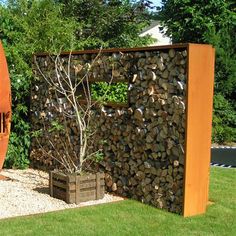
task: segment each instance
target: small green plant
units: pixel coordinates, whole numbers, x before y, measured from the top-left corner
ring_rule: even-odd
[[[113,84],[110,84],[106,82],[97,82],[92,84],[91,85],[91,91],[92,99],[97,100],[101,100],[101,99],[106,102],[110,102],[127,103],[128,95],[128,83],[123,83],[121,82]]]
[[[96,163],[100,163],[102,160],[103,162],[104,156],[103,152],[99,150],[100,151],[98,151],[94,154],[94,158],[93,158]]]
[[[61,131],[65,130],[65,127],[64,126],[60,124],[58,120],[55,120],[51,122],[51,127],[49,128],[49,132],[57,131]]]
[[[41,128],[40,130],[32,131],[31,133],[31,137],[36,138],[38,138],[42,136],[43,131]]]
[[[6,159],[4,163],[4,167],[7,168],[25,169],[26,168],[29,166],[29,162],[28,155],[29,155],[28,150],[25,146],[29,147],[30,144],[28,135],[20,137],[14,132],[12,132],[10,138],[10,144],[8,147],[8,153]]]

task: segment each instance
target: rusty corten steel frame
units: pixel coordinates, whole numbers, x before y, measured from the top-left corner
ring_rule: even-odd
[[[193,44],[185,43],[187,44],[182,44],[136,48],[105,49],[101,51],[102,53],[117,52],[152,51],[153,50],[167,50],[171,48],[179,49],[177,48],[186,49],[188,53],[187,80],[187,92],[186,101],[187,105],[186,114],[186,129],[185,142],[184,185],[183,214],[184,217],[205,213],[208,202],[209,178],[210,163],[211,141],[212,120],[213,104],[214,70],[215,56],[215,50],[211,45]],[[99,50],[88,50],[84,51],[64,52],[61,55],[95,53],[99,53]],[[49,55],[48,53],[37,53],[36,56],[44,56]]]
[[[2,169],[4,161],[6,156],[9,138],[10,133],[11,115],[11,93],[10,80],[8,70],[7,63],[3,48],[1,42],[0,43],[0,170]]]

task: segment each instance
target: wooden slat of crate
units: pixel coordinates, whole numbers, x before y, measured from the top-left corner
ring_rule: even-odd
[[[66,180],[66,201],[67,203],[71,203],[70,193],[69,188],[70,187],[69,184],[70,177],[69,176],[65,176],[67,177]]]
[[[66,182],[56,181],[58,180],[53,179],[53,185],[60,188],[65,189],[66,187]]]
[[[51,172],[49,172],[49,184],[50,196],[53,197],[53,173]]]
[[[57,179],[65,181],[67,180],[67,176],[61,173],[58,173],[54,171],[52,172],[53,176],[53,179]]]
[[[96,199],[99,199],[101,195],[101,180],[100,173],[97,173],[96,176]]]
[[[93,181],[87,181],[85,182],[79,182],[80,190],[83,191],[85,189],[95,188],[97,186],[97,182]],[[69,191],[73,191],[76,190],[76,183],[72,183],[74,182],[70,183],[69,184]],[[59,187],[65,188],[65,184],[62,183],[54,180],[55,185]],[[102,180],[99,181],[99,185],[101,186],[105,186],[105,182],[103,178]]]
[[[86,196],[93,195],[95,196],[96,190],[94,189],[92,190],[80,191],[80,196],[82,197]]]
[[[68,183],[70,183],[74,184],[76,181],[76,175],[68,175],[67,178]]]
[[[77,204],[79,204],[81,200],[80,197],[80,182],[79,184],[80,180],[79,182],[79,176],[77,176],[76,179],[75,185],[76,189],[75,202]]]
[[[80,192],[80,202],[91,200],[96,200],[96,190],[92,190],[88,191]]]
[[[67,192],[67,201],[65,202],[70,203],[75,203],[76,196],[76,192]]]
[[[76,183],[69,183],[68,190],[69,191],[71,192],[76,191]]]
[[[67,194],[65,190],[64,192],[64,190],[59,188],[53,187],[53,197],[66,201],[66,194]]]
[[[80,182],[91,180],[95,180],[96,179],[96,175],[94,174],[89,174],[91,175],[79,176],[78,176],[80,180]],[[67,175],[63,174],[64,173],[59,173],[55,171],[53,171],[53,177],[61,180],[65,180],[67,179]],[[68,182],[75,182],[75,177],[77,176],[71,175],[70,174],[69,179],[70,181]],[[104,174],[102,173],[98,173],[100,174],[100,178],[102,179],[104,178]]]
[[[95,195],[91,195],[89,196],[81,197],[80,199],[80,203],[83,202],[95,200],[97,200],[95,197]]]
[[[80,180],[80,182],[82,182],[88,180],[95,180],[96,178],[96,174],[91,175],[93,174],[85,176],[79,176]],[[100,173],[100,178],[103,179],[104,178],[104,174],[102,173]]]
[[[93,182],[89,182],[83,183],[85,182],[80,183],[80,189],[87,189],[92,187],[96,187],[96,186],[98,183],[94,181]],[[99,184],[101,185],[105,185],[105,181],[104,180],[100,180]]]

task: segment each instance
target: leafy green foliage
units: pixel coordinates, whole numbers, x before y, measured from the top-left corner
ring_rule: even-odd
[[[106,1],[94,0],[57,0],[64,5],[63,11],[64,15],[70,17],[75,17],[80,24],[77,30],[76,36],[78,40],[78,44],[77,47],[86,49],[89,48],[99,48],[102,46],[103,48],[122,47],[135,47],[149,44],[152,40],[149,36],[143,37],[139,37],[139,34],[143,28],[149,24],[150,20],[150,14],[148,10],[151,6],[151,2],[146,0],[137,1],[123,0],[110,0]]]
[[[28,158],[30,143],[29,107],[30,86],[32,79],[31,61],[33,53],[39,51],[59,52],[62,49],[71,49],[74,41],[74,33],[77,27],[77,23],[72,19],[63,20],[61,12],[61,5],[55,4],[52,0],[32,1],[21,0],[23,1],[7,1],[5,5],[0,5],[0,35],[5,51],[8,63],[11,81],[12,91],[12,107],[13,111],[12,124],[12,130],[8,152],[5,164],[5,168],[13,166],[17,168],[25,168],[29,163]]]
[[[221,29],[227,23],[228,17],[228,5],[227,1],[223,0],[208,0],[210,1],[200,0],[195,1],[187,0],[162,0],[163,5],[158,15],[158,19],[162,21],[167,27],[167,35],[171,36],[174,43],[183,42],[188,42],[203,43],[203,34],[208,31],[208,29],[214,26],[217,30]]]
[[[51,122],[51,126],[49,130],[49,132],[60,131],[62,131],[66,128],[64,126],[60,124],[58,120],[55,120]]]
[[[201,0],[194,1],[188,0],[162,0],[163,7],[159,11],[157,18],[162,21],[167,28],[166,35],[171,36],[174,43],[184,42],[205,43],[211,43],[216,49],[215,83],[214,113],[213,128],[213,141],[220,142],[236,142],[235,131],[236,133],[236,127],[235,122],[232,122],[232,116],[235,117],[236,109],[236,43],[235,45],[236,37],[236,6],[233,1],[219,0],[211,0],[207,1]]]
[[[36,138],[41,137],[43,132],[43,130],[41,129],[37,130],[31,132],[31,137]]]
[[[29,124],[25,122],[20,122],[24,125],[23,126],[21,129],[11,133],[10,140],[10,144],[8,148],[8,153],[4,164],[6,168],[7,167],[10,167],[15,168],[22,169],[26,168],[29,164],[28,155],[28,151],[27,147],[31,146],[30,145],[30,137],[29,132],[27,132],[29,129]],[[18,135],[20,134],[16,132],[18,131],[22,131],[25,126],[26,130],[25,132],[22,132],[22,135]]]
[[[232,104],[225,99],[221,94],[216,94],[214,97],[214,105],[213,126],[213,141],[218,143],[229,142],[236,140],[236,113],[232,106]]]
[[[207,42],[213,44],[216,49],[216,64],[215,87],[215,92],[223,94],[227,100],[233,102],[236,96],[236,43],[235,45],[236,37],[236,20],[235,22],[235,26],[231,25],[221,29],[217,33],[214,27],[204,34],[204,40]]]
[[[49,133],[51,133],[55,131],[56,132],[64,131],[64,126],[61,124],[60,124],[58,120],[53,120],[52,122],[51,120],[51,125],[49,129],[48,130]],[[40,137],[42,137],[43,133],[43,129],[38,129],[40,130],[35,130],[31,132],[31,137],[36,138],[36,139]]]
[[[216,72],[215,77],[215,89],[214,104],[213,127],[213,141],[219,143],[232,142],[236,142],[236,76],[236,44],[235,46],[236,37],[235,33],[236,27],[233,27],[233,25],[226,26],[228,27],[223,28],[216,32],[215,28],[208,31],[204,36],[205,40],[210,43],[214,45],[216,49],[216,61],[215,68]]]
[[[104,155],[102,151],[98,151],[94,154],[93,161],[96,161],[94,162],[99,163],[104,159]]]
[[[128,83],[121,83],[121,82],[114,84],[110,84],[106,82],[98,82],[91,84],[91,89],[92,99],[96,100],[100,100],[101,97],[103,101],[108,102],[112,102],[127,103],[128,95]]]

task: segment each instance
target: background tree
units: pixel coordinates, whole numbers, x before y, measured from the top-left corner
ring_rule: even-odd
[[[0,5],[0,39],[3,43],[8,63],[11,80],[12,90],[12,106],[13,110],[12,125],[12,130],[7,158],[5,164],[7,166],[13,166],[19,168],[23,168],[29,164],[28,155],[30,143],[29,105],[30,85],[32,77],[31,62],[33,53],[39,51],[59,51],[62,45],[67,49],[72,47],[75,38],[74,33],[77,27],[75,21],[69,18],[66,20],[62,18],[61,9],[61,4],[55,4],[52,0],[33,1],[22,0],[20,1],[7,1],[5,5]]]
[[[12,128],[8,153],[5,166],[23,168],[29,164],[28,158],[30,142],[29,108],[30,94],[30,86],[32,78],[31,62],[33,53],[41,51],[53,52],[57,53],[62,50],[84,49],[106,47],[126,47],[147,45],[150,41],[150,37],[140,38],[139,34],[143,27],[148,24],[148,13],[149,1],[137,1],[139,2],[125,0],[119,1],[115,0],[109,1],[90,0],[86,1],[78,0],[73,1],[41,0],[8,0],[4,1],[0,1],[0,39],[3,43],[7,58],[11,80],[12,88],[13,107]]]
[[[80,25],[77,30],[76,35],[80,48],[97,48],[102,46],[111,48],[114,47],[135,47],[149,44],[152,41],[150,37],[139,37],[139,34],[145,26],[147,26],[150,22],[150,12],[147,10],[152,7],[152,3],[147,0],[132,1],[128,0],[106,0],[108,1],[100,0],[58,0],[57,2],[64,4],[63,12],[64,16],[73,17],[80,23]]]
[[[208,43],[213,44],[216,49],[216,62],[215,85],[214,107],[213,128],[213,141],[222,143],[225,142],[236,142],[236,67],[236,33],[236,21],[235,4],[233,1],[219,0],[208,0],[210,1],[200,0],[195,1],[187,0],[162,0],[163,7],[159,8],[157,17],[167,28],[166,34],[171,37],[174,43],[184,42],[203,43]]]

